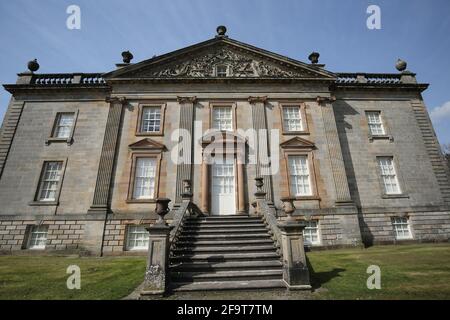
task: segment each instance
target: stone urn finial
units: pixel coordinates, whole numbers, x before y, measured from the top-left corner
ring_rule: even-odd
[[[294,219],[292,215],[294,213],[296,209],[293,202],[294,199],[290,197],[283,197],[285,198],[281,198],[282,203],[282,207],[285,212],[287,216],[286,222],[287,221],[295,221],[295,217]]]
[[[129,51],[125,51],[121,53],[123,60],[123,62],[129,64],[133,58],[134,57],[132,53]]]
[[[406,70],[407,66],[407,62],[403,60],[399,59],[398,59],[396,64],[395,66],[398,71],[402,72]]]
[[[227,28],[225,26],[221,25],[217,27],[216,30],[218,36],[225,36],[226,32],[227,32]]]
[[[38,62],[37,63],[37,59],[36,59],[29,61],[27,65],[28,68],[32,73],[38,70],[40,66]]]
[[[163,225],[167,225],[164,219],[164,217],[170,210],[168,206],[169,202],[171,202],[171,200],[167,198],[157,198],[156,201],[156,207],[155,211],[156,213],[159,217],[156,223],[156,224]]]
[[[319,61],[320,54],[317,52],[312,52],[308,57],[308,58],[312,64],[317,64]]]
[[[256,177],[255,180],[255,184],[257,188],[257,192],[261,192],[263,191],[262,188],[264,184],[263,179],[262,177]]]

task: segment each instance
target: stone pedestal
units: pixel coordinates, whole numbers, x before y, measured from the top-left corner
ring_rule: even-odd
[[[169,238],[170,232],[174,227],[163,224],[157,224],[147,227],[149,234],[149,247],[146,274],[145,272],[144,286],[140,295],[161,295],[165,293],[167,289],[168,281],[167,277],[169,272],[169,264],[168,262],[170,246]]]
[[[288,221],[278,224],[281,234],[281,243],[283,255],[283,280],[285,281],[286,285],[289,290],[310,290],[311,288],[309,276],[309,271],[306,262],[306,257],[304,249],[303,232],[305,226],[305,222],[295,221]]]

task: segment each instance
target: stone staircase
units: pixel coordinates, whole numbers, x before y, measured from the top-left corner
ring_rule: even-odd
[[[170,266],[171,290],[176,291],[251,289],[285,288],[282,278],[282,262],[267,228],[260,218],[243,215],[227,216],[191,217],[187,218],[171,253]]]

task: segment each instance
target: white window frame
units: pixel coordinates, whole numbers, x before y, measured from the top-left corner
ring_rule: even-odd
[[[57,117],[55,125],[53,137],[59,139],[70,139],[72,134],[73,128],[75,121],[75,113],[71,112],[61,112],[57,114]],[[67,124],[68,123],[62,123],[64,117],[70,117],[71,122]],[[64,131],[65,135],[60,135],[61,132],[64,127]]]
[[[47,247],[46,246],[48,235],[48,225],[33,225],[29,230],[27,249],[36,250],[43,250]]]
[[[381,178],[381,180],[384,190],[385,195],[397,195],[402,194],[401,186],[400,185],[397,172],[395,165],[394,158],[391,156],[381,156],[377,158],[377,162]],[[395,186],[396,188],[392,187]]]
[[[57,200],[61,181],[63,172],[63,168],[64,162],[62,161],[45,161],[42,169],[40,182],[39,183],[39,187],[37,196],[37,200],[41,202],[54,202]],[[47,174],[50,164],[56,164],[60,167],[55,170],[49,170],[57,175],[56,177],[48,175]],[[50,192],[54,192],[54,197],[49,199],[48,195]],[[44,190],[47,194],[47,197],[43,197]],[[50,187],[45,187],[46,184],[50,185]]]
[[[216,65],[215,70],[217,78],[218,77],[227,77],[229,73],[228,72],[228,67],[227,65],[219,64],[221,65]],[[222,70],[219,71],[219,68],[223,68],[225,69],[224,71]]]
[[[128,225],[127,227],[126,246],[126,250],[131,251],[139,251],[148,250],[149,240],[149,236],[148,232],[143,225]],[[137,244],[139,243],[140,245]]]
[[[386,134],[386,130],[382,119],[381,112],[379,111],[366,111],[366,115],[369,128],[369,129],[371,136],[385,136]]]
[[[304,230],[303,231],[304,244],[309,246],[316,245],[320,245],[321,243],[320,234],[319,221],[317,220],[309,220],[311,221],[306,221],[306,226]],[[315,236],[316,240],[314,241],[309,239],[313,239]]]
[[[142,111],[140,127],[140,133],[157,133],[162,132],[162,110],[161,106],[143,106]],[[155,123],[151,124],[152,120]]]
[[[146,200],[155,198],[156,190],[156,184],[158,164],[157,161],[158,161],[156,157],[136,157],[135,164],[134,176],[133,193],[133,199],[140,200]],[[153,165],[146,168],[140,168],[140,163],[147,160],[151,162]],[[148,189],[149,193],[147,194],[143,192],[138,192],[138,189],[143,190]]]
[[[309,196],[313,196],[313,189],[311,177],[311,170],[309,164],[308,155],[288,155],[288,165],[289,173],[290,189],[293,196],[298,197]],[[292,166],[296,163],[291,162],[293,158],[298,158],[305,161],[299,165],[301,166]],[[300,191],[303,189],[304,193]]]
[[[396,240],[412,239],[413,238],[410,226],[410,219],[407,217],[392,217],[392,223]]]
[[[222,131],[233,131],[233,107],[231,106],[213,106],[212,111],[213,129],[219,130]]]
[[[284,132],[299,132],[304,131],[302,115],[301,107],[299,106],[291,105],[287,105],[282,107],[283,117],[283,126]]]

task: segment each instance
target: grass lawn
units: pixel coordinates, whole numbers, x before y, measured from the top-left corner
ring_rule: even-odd
[[[450,299],[450,244],[429,244],[423,245],[379,246],[366,249],[349,249],[309,252],[308,256],[313,287],[316,289],[310,298],[317,299]],[[112,257],[102,258],[67,256],[0,256],[0,299],[119,299],[128,295],[142,282],[145,269],[145,257]],[[81,270],[81,290],[67,290],[66,283],[68,276],[65,271],[69,265],[78,265]],[[369,265],[378,265],[381,269],[381,290],[368,290],[365,284],[370,275],[365,272]],[[254,292],[252,298],[267,299],[271,297],[270,292],[260,293]],[[237,299],[236,292],[229,294],[225,292],[217,298]],[[294,300],[297,295],[293,292],[282,296]]]

